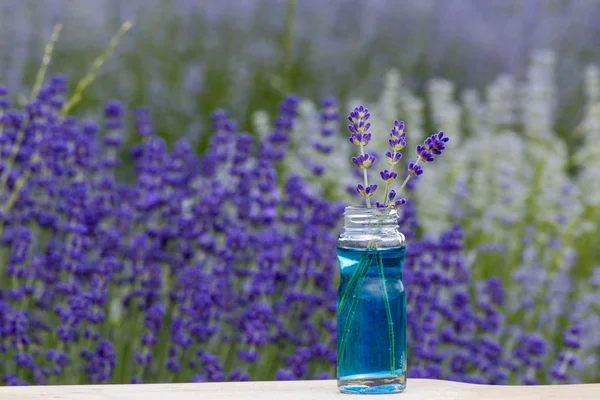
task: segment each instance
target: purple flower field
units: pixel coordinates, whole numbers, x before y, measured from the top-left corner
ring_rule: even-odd
[[[462,80],[433,79],[439,70],[429,70],[423,95],[406,67],[398,74],[394,57],[374,56],[388,74],[363,70],[364,83],[378,89],[363,88],[349,79],[346,88],[336,87],[323,75],[306,80],[308,87],[320,77],[325,94],[305,89],[297,66],[294,84],[285,84],[285,72],[272,80],[267,101],[251,101],[261,88],[248,83],[264,47],[258,39],[240,56],[240,77],[231,69],[232,82],[241,81],[239,89],[209,103],[198,93],[221,93],[203,64],[195,96],[187,84],[149,78],[160,65],[149,61],[140,84],[124,64],[142,43],[127,37],[126,27],[105,52],[103,43],[89,74],[74,72],[60,56],[81,43],[58,41],[54,52],[48,47],[38,80],[26,77],[27,52],[2,41],[0,65],[0,383],[6,385],[189,382],[268,380],[334,379],[336,368],[336,306],[339,270],[335,249],[345,206],[370,201],[377,206],[394,203],[400,210],[399,229],[408,239],[404,278],[407,296],[408,377],[491,384],[556,384],[600,381],[600,200],[598,144],[600,137],[600,72],[592,65],[572,79],[585,82],[580,108],[573,112],[573,138],[564,138],[558,131],[558,111],[568,91],[557,83],[561,70],[554,53],[535,52],[520,66],[521,55],[488,48],[496,39],[492,30],[479,37],[485,59],[501,58],[503,74],[493,80],[486,70],[471,84],[485,86],[481,92],[456,90]],[[314,30],[328,30],[341,4],[325,6],[321,18],[299,0],[296,11],[295,45],[315,41],[306,21],[327,19]],[[493,1],[489,8],[472,6],[473,30],[450,30],[445,21],[428,28],[477,50],[471,42],[502,2]],[[211,1],[203,17],[217,25],[227,19],[244,26],[243,12],[270,9],[282,11],[292,2],[240,1],[240,8],[229,15]],[[411,15],[438,16],[449,11],[433,0],[407,6]],[[335,43],[315,43],[317,56],[332,48],[349,59],[357,55],[350,44]],[[561,37],[540,39],[553,26],[548,18],[538,24],[532,42],[555,45]],[[562,6],[558,0],[544,12],[567,11],[567,22],[585,13],[584,6]],[[70,14],[87,15],[85,8],[68,9],[58,0],[49,26]],[[367,13],[360,44],[364,38],[383,40]],[[23,11],[9,0],[0,4],[1,19]],[[273,33],[286,22],[281,12],[264,30]],[[525,7],[530,19],[542,14],[543,1]],[[136,13],[134,2],[114,11],[121,24],[122,13]],[[86,11],[110,19],[100,1]],[[183,0],[175,5],[173,15],[195,7]],[[373,1],[373,13],[386,12],[389,2]],[[38,28],[27,23],[20,27],[25,38]],[[142,35],[145,16],[131,34]],[[340,66],[339,75],[351,76],[350,66]],[[588,40],[571,31],[582,49]],[[134,85],[147,88],[144,96],[135,95]],[[444,51],[431,50],[427,57],[443,57]],[[325,71],[330,58],[314,71]],[[35,59],[38,69],[44,50]],[[417,151],[399,153],[406,146]]]

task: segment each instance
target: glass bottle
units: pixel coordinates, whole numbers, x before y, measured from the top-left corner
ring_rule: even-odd
[[[337,303],[337,375],[339,391],[346,393],[392,393],[404,391],[406,383],[406,300],[402,277],[402,268],[406,251],[404,235],[398,231],[398,211],[392,208],[379,209],[362,206],[349,206],[344,211],[344,232],[338,237],[337,254],[341,273]]]

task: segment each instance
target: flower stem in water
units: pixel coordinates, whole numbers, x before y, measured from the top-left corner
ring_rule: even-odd
[[[395,355],[394,340],[393,323],[389,299],[387,291],[385,278],[384,273],[383,265],[380,253],[377,253],[377,265],[381,283],[384,299],[388,324],[389,339],[390,345],[390,371],[391,375],[395,375]]]
[[[358,265],[354,271],[348,283],[340,301],[339,306],[339,312],[341,312],[346,301],[350,291],[353,286],[355,281],[358,276],[365,261],[366,254],[367,253],[363,254]]]
[[[368,270],[373,257],[370,253],[364,266],[361,272],[359,280],[356,287],[350,309],[346,321],[342,335],[342,339],[340,345],[338,349],[338,363],[343,354],[349,330],[354,314],[356,308],[358,303],[360,291],[362,287],[363,282]]]

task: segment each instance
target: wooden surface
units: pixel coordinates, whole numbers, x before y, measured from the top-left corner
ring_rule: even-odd
[[[406,391],[400,394],[367,396],[363,395],[350,395],[338,393],[336,381],[253,382],[231,383],[209,383],[129,385],[49,386],[11,387],[0,387],[0,400],[50,399],[73,400],[131,400],[135,399],[148,400],[304,400],[312,400],[369,398],[379,400],[389,399],[406,400],[449,400],[453,399],[470,400],[496,400],[500,399],[515,400],[577,400],[581,399],[600,400],[600,384],[541,386],[497,386],[475,385],[443,381],[420,379],[409,379]]]

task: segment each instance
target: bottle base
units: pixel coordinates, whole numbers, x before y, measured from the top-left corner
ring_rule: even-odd
[[[406,375],[389,377],[368,377],[345,379],[338,380],[338,388],[342,393],[355,394],[382,394],[399,393],[404,391],[406,386]]]

